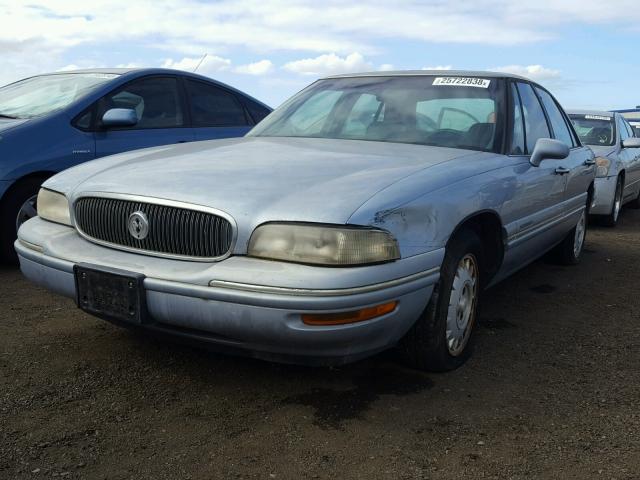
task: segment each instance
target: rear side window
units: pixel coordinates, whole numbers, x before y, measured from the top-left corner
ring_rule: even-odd
[[[547,113],[555,138],[570,147],[575,146],[571,133],[563,115],[556,103],[549,93],[536,87],[536,90],[541,99]]]
[[[513,109],[513,128],[512,139],[509,153],[513,155],[523,155],[525,151],[524,124],[522,116],[522,112],[521,103],[515,84],[511,84],[511,93]]]
[[[249,99],[243,99],[245,106],[256,124],[260,122],[264,118],[271,113],[270,109],[260,104]]]
[[[198,81],[188,80],[186,82],[191,114],[191,118],[193,127],[232,126],[242,126],[249,125],[243,107],[233,94],[221,88]]]
[[[522,83],[518,83],[518,89],[521,98],[525,123],[527,153],[531,154],[538,139],[551,137],[544,113],[538,99],[530,85]]]

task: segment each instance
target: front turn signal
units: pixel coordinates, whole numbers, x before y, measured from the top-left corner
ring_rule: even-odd
[[[335,313],[319,314],[302,314],[302,320],[306,325],[321,326],[349,324],[368,320],[376,318],[392,312],[396,309],[398,302],[394,301],[383,304],[353,311]]]

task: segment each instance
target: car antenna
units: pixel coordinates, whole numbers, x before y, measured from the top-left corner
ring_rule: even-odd
[[[208,53],[205,53],[200,60],[196,67],[194,68],[193,73],[195,73],[205,59],[207,57]]]

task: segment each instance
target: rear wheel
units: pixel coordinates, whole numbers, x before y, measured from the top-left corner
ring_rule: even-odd
[[[34,178],[24,180],[15,185],[7,194],[2,204],[0,215],[0,262],[11,264],[17,264],[17,256],[13,245],[17,237],[17,231],[22,224],[29,219],[37,215],[37,207],[36,203],[38,191],[43,180]]]
[[[434,371],[448,371],[460,367],[470,355],[474,329],[476,322],[481,283],[481,269],[483,254],[481,241],[472,230],[463,230],[456,235],[447,248],[440,274],[440,279],[425,310],[401,342],[400,351],[406,362],[412,366],[423,370]]]
[[[606,226],[610,227],[614,227],[617,225],[620,213],[622,206],[624,187],[624,183],[623,178],[619,176],[617,179],[616,189],[613,202],[612,208],[610,214],[602,218],[602,223]]]
[[[587,210],[584,209],[576,225],[567,235],[560,245],[557,246],[556,252],[558,255],[558,261],[564,265],[575,265],[579,263],[583,250],[586,238],[587,228]]]

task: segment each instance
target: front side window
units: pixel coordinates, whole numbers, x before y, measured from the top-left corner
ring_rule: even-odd
[[[554,100],[548,92],[539,88],[535,88],[543,104],[548,116],[554,135],[555,139],[561,141],[571,148],[574,144],[572,135],[565,121],[564,115],[562,113]]]
[[[580,139],[583,144],[597,146],[611,146],[615,144],[616,137],[614,123],[614,118],[612,115],[580,114],[570,114],[569,116]]]
[[[618,117],[618,128],[620,132],[620,136],[621,140],[622,141],[630,137],[631,136],[627,130],[626,127],[625,122],[621,116]]]
[[[139,122],[134,126],[123,128],[128,129],[172,128],[184,126],[184,120],[177,79],[172,77],[152,77],[134,81],[106,96],[101,99],[98,119],[108,110],[114,108],[133,109],[136,113]]]
[[[531,155],[538,139],[551,137],[544,113],[539,101],[532,88],[529,84],[522,83],[518,83],[518,89],[522,104],[524,116],[527,148],[527,153]]]
[[[513,128],[511,144],[509,153],[513,155],[523,155],[525,151],[524,124],[522,114],[522,108],[519,96],[515,84],[511,84],[510,88],[513,110]]]
[[[308,137],[408,143],[488,151],[497,151],[501,144],[500,134],[504,120],[501,113],[503,81],[495,79],[452,77],[425,76],[367,77],[328,79],[317,82],[284,104],[251,132],[251,136]]]
[[[69,73],[67,74],[55,74],[32,77],[0,88],[0,116],[14,118],[31,118],[45,115],[64,108],[102,85],[118,77],[118,74],[96,73]]]
[[[187,80],[187,89],[191,111],[192,126],[197,127],[228,126],[243,126],[248,124],[242,105],[238,101],[233,94],[221,88],[198,81],[191,80]]]

